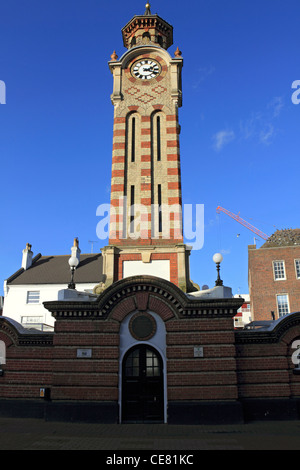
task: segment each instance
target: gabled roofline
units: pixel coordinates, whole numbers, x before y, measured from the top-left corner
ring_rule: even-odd
[[[18,277],[21,274],[25,271],[24,268],[21,268],[13,274],[8,278],[6,279],[6,283],[8,284]],[[32,265],[27,269],[30,269],[34,263],[40,259],[42,255],[39,253],[34,257],[32,261]]]

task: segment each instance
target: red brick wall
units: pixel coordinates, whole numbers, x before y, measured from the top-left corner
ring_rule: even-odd
[[[276,294],[289,294],[290,312],[295,312],[300,310],[300,279],[296,278],[294,259],[300,259],[300,246],[291,246],[279,248],[266,248],[256,249],[250,246],[248,252],[249,280],[250,299],[251,305],[252,320],[272,320],[271,311],[275,312],[275,318],[278,318]],[[272,260],[285,260],[286,280],[274,280]]]
[[[239,398],[243,399],[252,398],[291,398],[300,396],[300,376],[293,373],[295,366],[292,361],[292,355],[295,350],[292,346],[295,340],[300,338],[300,326],[296,326],[291,328],[282,336],[278,342],[261,342],[238,344],[236,347],[238,387],[239,391]]]
[[[120,302],[111,312],[110,319],[104,322],[100,320],[57,320],[56,325],[56,333],[54,341],[53,380],[51,395],[54,400],[118,400],[119,344],[119,324],[130,311],[134,311],[137,305],[148,305],[149,309],[161,315],[166,324],[167,334],[167,348],[168,400],[229,400],[236,399],[238,395],[237,388],[234,336],[232,325],[232,319],[176,319],[174,315],[164,300],[152,295],[147,299],[148,294],[137,294]],[[77,348],[92,348],[92,359],[76,359]],[[204,349],[204,358],[194,358],[194,348],[200,344]]]
[[[130,312],[148,310],[159,314],[166,326],[167,392],[168,403],[193,400],[198,402],[212,400],[220,401],[245,400],[250,398],[285,399],[300,397],[300,376],[293,373],[295,366],[292,362],[292,355],[295,349],[295,341],[300,339],[300,313],[284,319],[274,331],[275,336],[257,331],[235,332],[231,315],[218,316],[218,309],[213,310],[215,316],[201,314],[197,319],[197,310],[188,304],[184,307],[183,294],[173,286],[166,290],[167,281],[160,281],[160,286],[150,282],[138,284],[125,280],[103,293],[103,304],[99,305],[100,312],[105,312],[105,306],[110,305],[108,316],[101,318],[96,310],[88,312],[89,316],[78,315],[84,312],[72,311],[72,304],[61,303],[62,315],[57,314],[53,339],[42,345],[43,335],[39,335],[39,344],[34,344],[35,338],[19,333],[12,334],[13,330],[5,319],[0,320],[0,340],[4,341],[7,347],[6,364],[2,366],[4,374],[0,379],[0,398],[38,399],[40,387],[51,387],[51,400],[56,401],[74,401],[117,402],[119,394],[119,338],[120,324]],[[92,349],[92,358],[78,358],[76,350],[80,348]],[[194,357],[194,349],[197,345],[203,347],[203,357]],[[27,340],[33,344],[24,345]]]
[[[40,388],[50,387],[52,383],[52,358],[53,348],[50,346],[22,346],[15,344],[13,340],[4,333],[0,331],[0,338],[6,345],[6,364],[0,367],[4,370],[4,376],[0,378],[0,398],[24,398],[37,399],[40,395]]]
[[[54,400],[67,400],[116,401],[118,397],[118,391],[119,323],[114,321],[104,322],[100,320],[71,320],[60,320],[56,322],[54,342],[53,369],[53,383],[50,397]],[[92,348],[92,358],[77,358],[77,348]]]
[[[175,318],[167,322],[167,354],[168,360],[167,364],[168,376],[168,400],[232,400],[237,399],[237,387],[234,336],[232,325],[232,319],[213,319],[179,320]],[[202,346],[204,357],[194,357],[194,349],[197,345]]]

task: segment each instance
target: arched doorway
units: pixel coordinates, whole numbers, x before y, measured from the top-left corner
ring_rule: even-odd
[[[163,361],[157,350],[147,344],[140,344],[130,349],[124,356],[122,367],[122,422],[163,422],[164,416]]]

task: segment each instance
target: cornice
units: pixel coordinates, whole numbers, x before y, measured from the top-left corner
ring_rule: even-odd
[[[105,320],[116,305],[121,301],[133,295],[144,292],[150,295],[159,297],[167,303],[178,318],[219,317],[233,317],[242,304],[243,300],[234,298],[226,299],[207,299],[203,300],[190,298],[180,289],[172,283],[163,279],[152,276],[133,276],[116,282],[110,286],[94,301],[89,302],[69,301],[58,301],[44,302],[44,306],[50,311],[55,318],[75,318],[79,319],[96,318]]]
[[[129,40],[134,32],[138,29],[142,29],[154,28],[159,31],[166,36],[168,40],[167,44],[167,48],[173,44],[173,26],[163,19],[156,14],[152,15],[135,15],[122,29],[123,44],[127,49],[129,46]]]
[[[22,346],[53,346],[53,333],[48,333],[41,332],[37,330],[28,330],[24,328],[19,324],[13,320],[9,318],[5,317],[0,317],[0,331],[7,335],[12,340],[15,345]]]
[[[240,331],[235,331],[236,344],[259,343],[275,343],[280,341],[280,340],[288,330],[295,326],[300,326],[300,312],[296,312],[283,317],[278,321],[275,322],[273,328],[265,329],[260,329],[254,330],[248,329]]]
[[[153,43],[145,44],[136,46],[129,49],[125,51],[123,55],[117,60],[111,60],[108,62],[110,70],[113,71],[113,67],[126,67],[128,63],[137,56],[143,54],[148,54],[152,52],[156,53],[161,56],[165,59],[167,63],[174,62],[178,62],[179,63],[183,62],[183,58],[173,58],[168,51],[157,45]]]

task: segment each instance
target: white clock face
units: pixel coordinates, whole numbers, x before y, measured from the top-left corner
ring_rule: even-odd
[[[158,62],[152,59],[144,59],[138,61],[134,63],[131,69],[131,72],[134,77],[143,80],[149,80],[159,76],[160,72],[161,72],[161,68]]]

